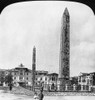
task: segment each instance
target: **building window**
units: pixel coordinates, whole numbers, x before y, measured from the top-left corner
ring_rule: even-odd
[[[28,81],[28,76],[27,79]]]
[[[16,75],[16,72],[13,74]]]
[[[16,77],[13,78],[16,79]]]
[[[45,80],[47,80],[47,77],[45,77]]]
[[[20,75],[23,75],[23,73],[20,73]]]
[[[87,79],[87,85],[89,85],[89,79]]]
[[[52,77],[52,81],[55,81],[55,77]]]
[[[86,82],[86,79],[84,78],[83,77],[82,82]]]
[[[23,80],[23,77],[19,77],[20,80]]]
[[[90,84],[92,84],[92,82],[94,81],[90,80]]]
[[[37,81],[36,84],[37,86]]]
[[[55,81],[55,77],[53,77],[53,81]]]
[[[42,80],[42,78],[39,79]]]
[[[81,77],[79,77],[79,82],[81,82]]]
[[[20,75],[23,75],[23,70],[20,70]]]

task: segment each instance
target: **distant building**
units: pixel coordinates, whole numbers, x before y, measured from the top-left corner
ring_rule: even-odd
[[[81,87],[81,91],[91,91],[91,88],[92,90],[95,86],[95,72],[91,72],[93,73],[81,73],[78,77],[78,85],[82,86]]]
[[[57,89],[57,85],[58,75],[57,73],[50,73],[52,74],[48,74],[49,78],[49,90],[54,91],[58,90]]]
[[[81,73],[78,77],[78,84],[83,85],[89,85],[94,86],[95,84],[95,72],[91,73]]]
[[[37,71],[36,74],[36,81],[35,79],[36,86],[42,85],[44,90],[48,90],[52,91],[53,90],[54,91],[56,89],[57,85],[58,74],[56,73],[52,73],[48,74],[48,71]]]
[[[55,91],[57,86],[58,74],[56,73],[48,73],[48,71],[40,70],[36,70],[35,73],[35,81],[34,79],[35,86],[34,84],[35,89],[38,88],[40,88],[42,86],[44,90],[49,91],[50,90],[51,91]],[[9,70],[4,70],[3,72],[5,76],[9,74],[10,72],[12,74],[13,78],[13,84],[16,86],[20,86],[18,85],[25,86],[32,86],[32,77],[33,73],[32,75],[32,70],[31,70],[27,68],[22,64],[19,65],[19,66]]]
[[[73,76],[75,77],[70,77],[71,84],[73,85],[75,85],[73,84],[78,85],[78,76]]]
[[[47,90],[48,89],[48,85],[47,85],[49,81],[48,72],[49,71],[36,71],[35,82],[35,88],[39,87],[43,87],[44,90]]]
[[[35,81],[36,85],[43,83],[49,84],[48,83],[48,71],[36,71],[36,77]]]
[[[13,82],[16,83],[14,84],[19,83],[19,85],[28,84],[26,85],[31,85],[32,78],[31,77],[31,73],[32,71],[25,67],[24,66],[23,64],[20,64],[19,67],[17,67],[13,69],[11,69],[11,72],[13,76]]]

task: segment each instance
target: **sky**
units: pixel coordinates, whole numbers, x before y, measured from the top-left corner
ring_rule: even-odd
[[[87,72],[87,73],[91,72],[95,72],[95,17],[93,12],[91,8],[90,8],[86,5],[79,3],[75,2],[59,1],[31,1],[29,2],[15,3],[8,6],[3,10],[0,16],[0,68],[4,69],[8,69],[16,67],[22,63],[26,68],[32,69],[32,53],[34,45],[36,48],[36,69],[39,70],[47,70],[50,72],[55,72],[59,73],[59,63],[60,43],[61,26],[62,16],[65,8],[67,7],[70,15],[70,74],[71,76],[75,76],[79,75],[80,72]]]

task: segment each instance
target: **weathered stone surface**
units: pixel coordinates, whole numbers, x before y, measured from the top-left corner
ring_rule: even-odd
[[[33,55],[32,68],[32,90],[34,91],[35,80],[36,68],[36,48],[34,46],[33,51]]]
[[[60,44],[60,58],[59,73],[59,78],[62,78],[69,79],[70,71],[69,72],[70,60],[70,31],[69,33],[70,27],[70,18],[69,13],[67,9],[68,8],[66,8],[63,14],[62,21],[62,25],[61,29],[62,27],[61,31]]]

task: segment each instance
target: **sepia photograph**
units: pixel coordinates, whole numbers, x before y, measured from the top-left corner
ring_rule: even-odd
[[[94,100],[95,98],[95,15],[92,9],[88,6],[82,3],[69,1],[29,1],[25,2],[20,2],[11,4],[5,7],[2,11],[0,15],[0,100]]]

